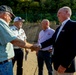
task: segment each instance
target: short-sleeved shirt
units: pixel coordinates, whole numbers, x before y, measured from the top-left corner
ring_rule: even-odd
[[[39,34],[38,43],[41,43],[47,40],[52,37],[53,33],[54,35],[55,30],[49,27],[44,31],[45,30],[41,30]],[[42,49],[43,51],[48,50],[53,46],[51,45],[47,47]]]
[[[13,40],[15,40],[17,38],[13,33],[10,28],[7,22],[2,19],[0,19],[0,62],[1,62],[14,57],[14,53],[13,46],[10,42]]]
[[[22,28],[18,29],[15,25],[11,26],[10,27],[12,31],[13,31],[15,36],[19,39],[23,40],[23,41],[27,39],[25,32]],[[15,49],[18,49],[20,47],[14,46]]]

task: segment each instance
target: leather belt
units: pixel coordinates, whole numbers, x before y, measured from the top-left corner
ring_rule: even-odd
[[[0,64],[3,64],[10,61],[12,59],[10,59],[0,62]]]

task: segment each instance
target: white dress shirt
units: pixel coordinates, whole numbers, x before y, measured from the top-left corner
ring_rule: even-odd
[[[55,30],[49,27],[49,28],[44,31],[45,30],[41,30],[39,34],[38,42],[39,44],[45,41],[51,37],[52,37],[53,33],[54,35]],[[46,51],[44,50],[48,50],[53,46],[48,46],[48,47],[41,49],[43,50]]]
[[[55,42],[56,41],[62,29],[68,20],[71,20],[70,19],[69,17],[67,20],[63,21],[61,25],[57,34],[56,38]]]

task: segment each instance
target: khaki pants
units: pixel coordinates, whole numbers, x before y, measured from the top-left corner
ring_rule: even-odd
[[[76,72],[72,73],[62,73],[62,74],[57,72],[55,69],[53,72],[53,75],[76,75]]]

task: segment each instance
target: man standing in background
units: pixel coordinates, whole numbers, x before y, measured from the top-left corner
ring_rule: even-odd
[[[52,75],[52,62],[51,64],[52,59],[51,61],[52,55],[52,45],[49,46],[44,48],[43,48],[38,51],[37,50],[37,54],[38,68],[38,75],[43,75],[43,67],[45,61],[45,63],[48,71],[48,75]],[[38,39],[38,43],[42,43],[43,42],[51,37],[52,37],[53,33],[54,35],[55,30],[51,28],[50,29],[50,25],[49,27],[50,23],[48,19],[43,19],[41,23],[42,30],[40,31]]]
[[[20,17],[16,17],[14,18],[14,22],[13,26],[10,27],[13,32],[14,32],[15,36],[16,36],[20,39],[26,42],[27,37],[26,36],[25,32],[22,27],[23,23],[25,20]],[[23,75],[23,59],[24,55],[23,48],[17,47],[19,46],[14,46],[14,49],[15,55],[12,61],[13,63],[13,67],[15,63],[16,60],[17,62],[17,73],[16,71],[17,75]]]

